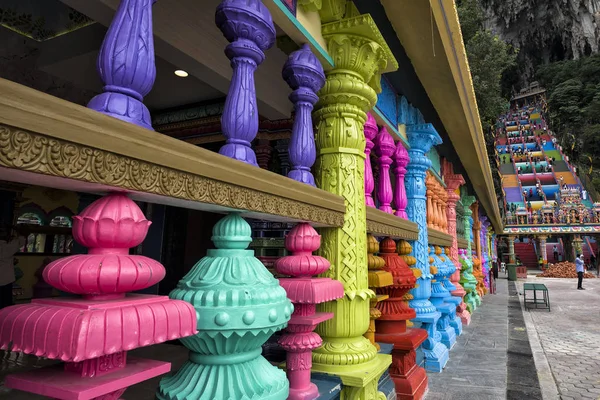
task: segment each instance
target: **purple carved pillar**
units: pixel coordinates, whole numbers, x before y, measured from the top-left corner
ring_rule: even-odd
[[[293,90],[289,97],[295,107],[295,115],[289,149],[289,155],[292,167],[287,176],[297,181],[315,186],[315,182],[311,170],[316,158],[316,151],[311,113],[313,106],[318,100],[317,93],[325,83],[325,77],[323,69],[319,61],[311,51],[308,45],[304,44],[300,49],[291,53],[283,68],[282,74],[284,79]]]
[[[395,202],[396,210],[395,215],[404,219],[409,219],[405,210],[408,203],[404,179],[406,172],[407,172],[406,167],[410,160],[407,150],[404,147],[401,141],[398,141],[393,157],[395,165],[394,169],[395,177],[394,202]]]
[[[231,61],[233,73],[221,120],[223,134],[226,138],[226,144],[219,150],[220,154],[257,166],[256,156],[250,144],[258,132],[258,115],[254,77],[254,73],[258,65],[263,62],[265,57],[264,52],[274,44],[275,38],[275,30],[270,13],[260,0],[223,0],[217,8],[215,18],[216,24],[230,43],[225,50],[225,54]]]
[[[371,113],[367,113],[367,120],[364,126],[364,135],[366,140],[365,155],[365,196],[366,206],[375,207],[375,204],[372,195],[375,186],[372,166],[370,156],[372,150],[374,146],[373,140],[376,138],[378,131],[377,123]]]
[[[390,176],[390,165],[393,163],[391,157],[395,150],[394,140],[388,132],[385,126],[380,129],[378,136],[375,138],[375,151],[378,157],[377,162],[380,170],[379,177],[377,184],[377,194],[380,205],[379,209],[387,213],[393,213],[391,206],[393,195]]]
[[[152,24],[152,6],[156,0],[122,0],[117,10],[102,44],[97,61],[97,67],[100,77],[104,84],[103,93],[96,96],[88,103],[88,108],[142,127],[152,130],[150,114],[147,108],[143,103],[143,97],[149,93],[153,86],[156,74]]]

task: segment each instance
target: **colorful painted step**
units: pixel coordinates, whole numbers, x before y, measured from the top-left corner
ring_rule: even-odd
[[[532,243],[515,243],[514,246],[516,256],[521,260],[522,264],[529,268],[537,268],[537,264],[538,262],[536,254],[535,249]]]
[[[569,185],[573,185],[578,183],[572,173],[569,171],[567,172],[556,172],[555,174],[559,183],[563,183]],[[562,176],[563,180],[561,182],[561,178]]]
[[[513,174],[514,175],[503,175],[502,180],[502,186],[506,188],[518,188],[519,184],[518,182],[517,175]]]
[[[556,161],[561,160],[562,160],[562,156],[558,150],[545,150],[545,153],[548,158],[554,158]]]
[[[515,175],[515,172],[514,167],[512,164],[508,163],[509,164],[504,164],[500,165],[499,171],[503,176],[514,175]]]
[[[515,202],[521,202],[523,201],[523,197],[521,191],[519,187],[516,187],[512,188],[506,187],[504,189],[506,197],[506,202],[514,203]]]

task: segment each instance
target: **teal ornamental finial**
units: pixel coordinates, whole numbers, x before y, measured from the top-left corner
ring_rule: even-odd
[[[170,297],[187,301],[195,307],[198,317],[198,334],[181,340],[190,351],[189,359],[176,374],[161,380],[157,395],[158,400],[245,400],[254,399],[283,400],[288,397],[289,387],[285,372],[271,365],[261,354],[261,346],[273,333],[286,327],[294,308],[286,296],[286,292],[258,259],[254,257],[254,251],[246,249],[251,241],[251,226],[237,213],[232,213],[222,219],[214,226],[212,240],[217,249],[211,249],[178,284],[177,288],[171,292]]]

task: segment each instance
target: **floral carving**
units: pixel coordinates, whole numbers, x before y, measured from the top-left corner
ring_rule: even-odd
[[[136,191],[200,202],[214,204],[231,208],[270,213],[300,220],[318,222],[336,226],[343,225],[343,213],[315,208],[295,200],[288,199],[200,176],[141,161],[109,152],[59,140],[0,124],[0,166],[47,175],[60,177]]]

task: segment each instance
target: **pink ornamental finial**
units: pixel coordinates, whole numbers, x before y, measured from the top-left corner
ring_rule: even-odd
[[[366,140],[365,155],[365,201],[367,206],[371,207],[375,207],[375,204],[372,195],[375,186],[370,156],[372,149],[374,145],[373,141],[377,135],[378,129],[376,121],[371,113],[367,113],[367,120],[364,126],[364,135]]]
[[[379,157],[377,161],[380,169],[379,180],[377,187],[377,194],[380,204],[379,209],[387,213],[392,213],[391,203],[393,199],[393,195],[389,170],[392,163],[391,157],[395,150],[395,142],[385,126],[380,129],[380,130],[378,135],[375,140],[376,145],[375,150],[378,157]]]
[[[89,248],[90,253],[57,260],[47,266],[43,273],[44,280],[58,289],[70,293],[81,295],[89,299],[111,299],[124,297],[126,292],[141,290],[160,282],[165,277],[165,269],[158,261],[142,256],[129,256],[129,248],[136,247],[144,240],[151,222],[147,220],[137,205],[124,194],[113,193],[98,200],[85,209],[79,216],[73,217],[73,236],[78,243]]]
[[[322,257],[313,255],[312,252],[316,251],[320,247],[321,237],[308,223],[302,223],[295,226],[285,238],[285,246],[287,250],[293,253],[293,255],[281,258],[276,262],[277,271],[282,274],[297,277],[309,277],[320,274],[328,270],[330,266],[329,261]]]
[[[280,258],[276,263],[276,268],[279,273],[293,276],[293,278],[280,278],[280,285],[286,290],[287,296],[294,305],[294,310],[285,333],[279,340],[280,345],[287,351],[287,375],[290,383],[289,400],[302,400],[318,398],[318,388],[310,381],[311,355],[313,349],[321,346],[322,341],[318,334],[313,331],[318,324],[333,317],[333,313],[326,313],[316,312],[316,304],[334,300],[344,295],[343,285],[339,282],[328,278],[313,278],[309,276],[324,273],[331,265],[325,258],[311,254],[319,248],[321,238],[314,229],[307,223],[300,223],[292,229],[286,238],[286,249],[293,254]]]

